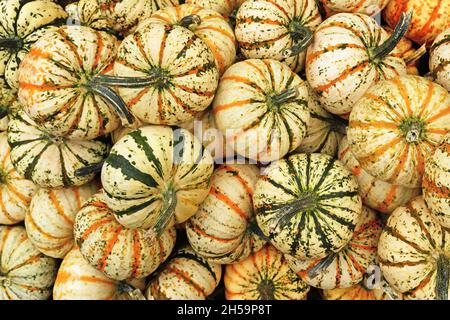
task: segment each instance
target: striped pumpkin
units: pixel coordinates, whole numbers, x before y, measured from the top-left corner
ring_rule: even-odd
[[[258,167],[246,164],[240,165],[223,165],[217,169],[212,177],[212,182],[210,192],[195,215],[188,220],[186,227],[188,239],[192,247],[197,253],[210,261],[222,264],[234,263],[244,259],[253,252],[260,250],[265,242],[251,229],[255,227],[252,198],[254,186],[258,178]]]
[[[296,73],[304,69],[305,55],[305,50],[311,39],[312,33],[322,21],[317,5],[315,0],[279,0],[275,1],[269,0],[247,0],[240,7],[236,16],[236,23],[235,32],[242,54],[249,59],[273,59],[284,62]]]
[[[24,220],[27,211],[30,205],[31,199],[37,190],[37,186],[32,181],[24,179],[15,169],[12,164],[10,157],[10,148],[8,144],[6,132],[1,132],[0,135],[0,224],[9,225],[15,224]]]
[[[361,199],[358,194],[358,187],[356,179],[341,162],[327,155],[321,154],[297,154],[273,163],[267,168],[256,184],[253,198],[257,222],[264,235],[270,238],[271,242],[277,249],[298,259],[319,259],[343,249],[351,239],[362,210]]]
[[[0,300],[45,300],[51,296],[51,289],[55,280],[57,269],[57,264],[55,259],[46,256],[39,252],[28,239],[25,229],[21,226],[8,227],[6,226],[0,226]]]
[[[412,9],[414,13],[411,26],[406,35],[410,39],[420,44],[426,43],[429,47],[435,38],[446,29],[450,27],[450,2],[446,0],[396,0],[394,1],[390,1],[383,12],[384,20],[393,28],[399,20],[402,13],[407,12]]]
[[[213,172],[213,160],[207,152],[203,152],[200,142],[190,133],[186,130],[162,126],[145,126],[129,133],[114,145],[102,169],[101,179],[106,192],[105,200],[113,211],[117,220],[126,227],[135,228],[153,229],[158,235],[174,223],[180,224],[190,218],[196,211],[208,194],[210,185],[210,178]]]
[[[199,256],[192,248],[185,246],[174,253],[160,271],[151,280],[145,293],[148,300],[204,300],[213,292],[220,282],[222,271],[221,265],[209,261]]]
[[[176,232],[174,228],[170,228],[162,233],[157,239],[151,239],[145,230],[125,228],[115,219],[111,210],[106,204],[104,191],[101,191],[87,201],[76,215],[74,227],[74,235],[76,243],[85,259],[94,267],[102,272],[110,278],[117,280],[122,280],[132,278],[144,278],[154,271],[168,257],[174,246],[176,238]]]
[[[48,256],[56,258],[64,258],[67,252],[72,248],[74,243],[73,234],[73,227],[75,215],[81,208],[85,201],[95,194],[99,187],[94,183],[90,183],[79,187],[74,187],[63,189],[39,189],[32,199],[30,207],[25,218],[25,225],[29,239],[35,246],[38,250]]]
[[[138,119],[145,123],[156,124],[177,125],[186,121],[194,119],[195,114],[204,110],[211,104],[219,81],[219,74],[213,53],[202,39],[183,26],[158,23],[153,23],[139,28],[136,32],[125,38],[119,47],[116,61],[114,65],[114,74],[119,77],[118,85],[121,87],[117,90],[129,109]]]
[[[0,24],[3,26],[0,29],[0,75],[4,76],[9,86],[17,91],[19,84],[19,80],[18,73],[19,65],[29,51],[31,46],[48,32],[57,29],[56,25],[60,25],[64,22],[67,15],[61,6],[51,0],[37,0],[33,1],[13,0],[8,0],[4,1],[0,1]]]
[[[143,279],[121,282],[108,278],[104,274],[93,267],[85,260],[78,248],[75,247],[66,254],[58,272],[53,290],[53,300],[120,300],[125,298],[129,298],[142,300],[145,299],[140,291],[145,289],[145,280]]]
[[[113,29],[108,20],[104,15],[100,7],[98,0],[80,0],[66,6],[65,9],[68,15],[68,24],[71,23],[76,25],[80,25],[87,26],[96,30],[106,31],[109,32],[113,32]]]
[[[239,7],[242,3],[246,1],[246,0],[191,0],[186,0],[186,3],[202,7],[206,9],[210,9],[215,11],[223,15],[226,19],[230,19],[234,15],[235,15]]]
[[[319,96],[319,100],[323,107],[333,114],[344,115],[350,112],[354,104],[363,96],[366,91],[381,79],[390,78],[406,73],[406,65],[403,59],[398,56],[398,49],[394,48],[408,27],[408,17],[404,16],[395,33],[391,38],[377,23],[375,19],[362,14],[340,13],[333,16],[324,21],[316,31],[311,45],[308,49],[306,61],[306,76],[310,85]]]
[[[381,11],[387,4],[390,0],[322,0],[323,4],[328,8],[338,13],[342,12],[355,13],[360,13],[371,16],[375,15]]]
[[[406,207],[401,207],[394,211],[388,220],[385,228],[380,237],[378,248],[379,263],[384,277],[393,289],[404,294],[404,299],[435,300],[448,300],[450,293],[450,231],[440,226],[427,207],[422,197],[413,199]]]
[[[234,63],[236,56],[236,41],[233,30],[225,19],[218,12],[208,9],[203,9],[198,6],[188,4],[185,4],[174,7],[168,7],[154,13],[150,18],[145,20],[139,24],[138,29],[152,23],[162,23],[172,25],[183,23],[186,19],[198,19],[195,22],[187,26],[191,31],[205,42],[212,52],[214,56],[217,69],[218,69],[221,75],[230,65]]]
[[[279,159],[296,149],[306,135],[307,127],[310,117],[308,106],[309,95],[306,83],[285,65],[275,60],[264,60],[250,59],[235,64],[228,69],[221,79],[213,106],[217,126],[224,134],[227,140],[237,153],[249,159],[266,162]]]
[[[424,194],[424,199],[432,213],[436,216],[440,224],[446,228],[450,228],[450,132],[444,139],[437,149],[428,157],[425,163],[425,172],[422,185]]]
[[[410,188],[397,185],[393,185],[375,178],[362,168],[360,164],[353,154],[349,146],[347,137],[344,137],[341,141],[338,154],[338,157],[357,178],[359,186],[359,192],[363,202],[367,206],[380,212],[388,214],[390,213],[400,206],[402,206],[421,193],[421,188]]]
[[[378,240],[382,230],[381,222],[378,220],[376,212],[363,206],[362,213],[356,226],[351,240],[343,249],[324,258],[320,259],[295,259],[288,255],[286,257],[288,263],[293,271],[294,271],[308,284],[314,287],[324,289],[347,288],[357,284],[362,280],[370,264],[375,260]]]
[[[420,188],[424,171],[424,160],[450,130],[450,94],[442,87],[424,78],[408,75],[381,82],[367,91],[354,107],[350,117],[348,132],[348,139],[351,151],[359,162],[361,167],[377,179],[411,188]]]
[[[0,131],[6,131],[9,120],[10,114],[18,107],[16,90],[9,87],[4,78],[0,77]]]
[[[289,267],[282,254],[272,246],[268,245],[257,252],[253,253],[246,259],[238,263],[227,265],[224,273],[225,296],[227,300],[305,300],[310,287],[299,278]]]
[[[450,92],[450,28],[448,28],[438,36],[431,47],[430,52],[430,69],[434,78],[436,82],[440,84]]]
[[[383,280],[383,284],[376,288],[372,289],[367,288],[363,282],[355,285],[348,288],[339,288],[327,290],[323,290],[323,296],[325,300],[403,300],[402,294],[395,292],[390,288],[386,288],[387,284]]]
[[[74,185],[82,185],[94,178],[94,174],[82,176],[77,176],[74,172],[78,169],[101,162],[106,156],[108,150],[108,146],[103,140],[83,141],[70,140],[65,138],[56,137],[40,129],[23,111],[19,111],[9,123],[8,130],[8,142],[11,148],[11,160],[18,173],[38,185],[47,188],[68,187]]]

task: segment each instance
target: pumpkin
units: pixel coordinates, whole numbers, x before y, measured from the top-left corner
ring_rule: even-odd
[[[186,225],[186,232],[192,248],[200,255],[215,263],[228,264],[243,260],[253,252],[260,250],[265,242],[254,230],[255,227],[252,198],[254,186],[258,178],[258,167],[249,164],[223,165],[217,169],[212,177],[211,190],[195,215],[189,219]]]
[[[318,94],[320,102],[325,109],[334,114],[344,115],[350,112],[353,106],[364,94],[370,88],[381,79],[388,79],[406,73],[406,65],[403,59],[398,56],[398,50],[396,46],[408,28],[412,13],[403,16],[391,38],[377,23],[375,19],[362,14],[341,13],[332,16],[326,20],[319,26],[314,34],[314,39],[307,52],[306,65],[306,77],[313,90]]]
[[[279,159],[297,148],[306,135],[307,127],[310,117],[308,106],[308,88],[304,81],[284,64],[274,60],[264,60],[250,59],[235,64],[228,69],[222,77],[213,104],[213,110],[218,128],[225,136],[227,141],[238,154],[250,159],[265,162]]]
[[[76,25],[81,25],[90,27],[94,29],[99,30],[105,31],[114,32],[108,20],[104,15],[97,0],[80,0],[66,6],[65,9],[69,17],[69,22]]]
[[[0,23],[2,27],[0,30],[0,75],[5,77],[6,81],[10,87],[16,90],[18,89],[19,81],[18,73],[19,65],[29,51],[31,46],[48,32],[57,28],[56,25],[60,25],[65,22],[67,15],[62,7],[52,1],[48,0],[22,1],[24,0],[9,0],[0,2]]]
[[[375,15],[381,11],[387,4],[390,0],[323,0],[322,3],[328,8],[338,13],[341,12],[356,13],[360,13],[365,14],[371,16]]]
[[[210,178],[213,172],[213,160],[207,152],[203,152],[200,142],[187,130],[161,126],[144,126],[127,134],[113,146],[103,166],[101,176],[103,186],[105,190],[105,200],[113,211],[116,218],[123,226],[134,228],[152,229],[158,235],[174,223],[180,224],[190,218],[196,211],[208,194],[210,185]]]
[[[117,143],[119,140],[132,131],[145,125],[141,122],[142,121],[137,120],[133,122],[134,123],[130,126],[121,126],[115,130],[111,133],[111,139],[113,144]]]
[[[93,182],[79,187],[74,187],[62,189],[39,189],[33,197],[25,218],[25,225],[29,239],[35,246],[38,250],[48,256],[56,258],[64,258],[67,252],[72,248],[74,243],[73,234],[73,227],[75,215],[81,208],[85,201],[95,194],[98,188]]]
[[[5,79],[0,77],[0,131],[6,131],[9,120],[10,115],[16,107],[18,105],[17,100],[16,90],[10,88],[8,84],[6,83]]]
[[[110,300],[133,299],[146,300],[141,292],[145,287],[145,279],[129,281],[118,281],[108,278],[104,274],[93,267],[85,260],[78,248],[74,247],[66,255],[58,271],[53,291],[53,300]]]
[[[277,249],[298,259],[321,259],[332,253],[338,252],[344,248],[351,239],[362,210],[361,198],[358,194],[358,187],[356,179],[341,162],[327,155],[314,153],[315,154],[299,154],[291,156],[273,163],[265,169],[256,184],[253,199],[257,223],[264,234]]]
[[[0,300],[46,300],[51,294],[51,289],[55,280],[57,269],[56,260],[46,256],[39,252],[28,239],[25,229],[21,226],[8,227],[6,226],[0,226]]]
[[[247,0],[224,0],[226,1],[220,0],[186,0],[186,3],[202,7],[206,9],[210,9],[215,11],[223,15],[227,19],[233,18],[236,14],[237,10],[242,3]]]
[[[438,220],[440,224],[446,228],[450,228],[450,178],[449,174],[450,170],[450,133],[448,133],[437,149],[426,159],[425,166],[425,172],[422,185],[424,194],[424,199],[428,206],[428,207]]]
[[[410,10],[414,10],[414,15],[411,23],[411,27],[405,35],[410,39],[420,44],[426,44],[430,46],[435,38],[444,30],[450,27],[450,21],[448,18],[450,15],[450,2],[446,0],[404,0],[400,1],[390,1],[383,12],[384,19],[389,26],[393,27],[399,21],[401,14]]]
[[[393,289],[402,293],[405,299],[434,300],[449,300],[450,274],[450,234],[448,230],[441,227],[427,207],[422,197],[416,197],[407,206],[396,209],[389,218],[379,240],[378,251],[379,262],[384,277]]]
[[[141,229],[130,229],[123,226],[115,219],[111,210],[107,205],[104,192],[100,191],[85,203],[75,217],[74,230],[75,241],[85,259],[94,267],[110,278],[117,280],[124,280],[130,278],[144,278],[154,271],[168,257],[174,246],[176,237],[176,232],[174,228],[170,228],[165,231],[156,239],[150,239],[146,231]]]
[[[347,288],[357,284],[362,280],[370,264],[375,260],[378,240],[382,230],[382,226],[377,217],[376,212],[363,206],[362,213],[357,224],[350,242],[341,250],[326,257],[321,259],[296,259],[288,255],[286,257],[288,263],[293,271],[294,271],[308,284],[314,287],[324,289]]]
[[[67,187],[75,185],[79,186],[84,184],[93,179],[95,174],[89,174],[82,176],[77,176],[75,173],[78,169],[102,162],[108,151],[108,147],[104,140],[78,141],[55,136],[38,128],[37,124],[31,120],[23,110],[19,110],[10,121],[8,127],[8,140],[11,150],[10,156],[12,163],[19,174],[27,179],[31,180],[36,184],[42,187],[48,188]]]
[[[384,280],[382,284],[377,287],[372,289],[369,288],[368,289],[363,280],[363,282],[347,288],[338,288],[327,290],[323,290],[323,296],[325,300],[403,300],[402,295],[393,291]]]
[[[189,246],[185,246],[174,253],[163,267],[150,281],[145,294],[148,300],[204,300],[213,292],[220,282],[222,271],[221,265],[212,262],[201,257],[193,250]]]
[[[450,28],[448,28],[438,36],[431,47],[430,52],[430,69],[433,76],[436,82],[440,84],[450,92],[450,33]]]
[[[315,0],[277,0],[276,2],[271,0],[247,0],[240,7],[236,16],[236,21],[235,34],[242,53],[246,58],[273,59],[284,62],[295,72],[303,71],[305,59],[305,49],[309,44],[312,37],[312,33],[322,21],[317,5]]]
[[[299,278],[289,267],[282,254],[272,246],[268,245],[258,251],[253,253],[247,258],[240,262],[226,266],[224,276],[225,294],[226,300],[305,300],[310,287]]]
[[[206,43],[214,55],[216,66],[221,75],[235,61],[236,55],[236,41],[233,30],[223,16],[215,11],[208,9],[203,9],[198,6],[187,4],[174,7],[168,7],[155,12],[150,18],[145,20],[138,25],[138,29],[152,23],[162,23],[171,25],[180,24],[184,24],[186,20],[194,20],[186,26]]]
[[[371,88],[353,107],[347,132],[350,149],[362,168],[377,179],[411,188],[420,188],[424,171],[424,160],[450,130],[450,94],[442,87],[422,77],[408,75],[383,81]]]
[[[402,206],[421,193],[421,188],[410,188],[397,185],[393,185],[375,178],[362,168],[350,149],[347,137],[342,138],[339,150],[338,157],[357,178],[359,186],[359,192],[363,202],[367,206],[380,212],[388,214],[390,213],[400,206]]]

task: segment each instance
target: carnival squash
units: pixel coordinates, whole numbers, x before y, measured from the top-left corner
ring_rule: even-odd
[[[68,24],[79,25],[87,26],[96,30],[111,32],[114,32],[113,26],[110,25],[109,21],[101,9],[98,0],[80,0],[66,6],[65,9],[68,15]]]
[[[363,282],[348,288],[339,288],[327,290],[323,290],[323,296],[325,300],[403,300],[402,294],[393,291],[384,280],[378,287],[372,289],[367,287],[363,280]]]
[[[6,131],[9,121],[11,115],[18,106],[16,90],[12,89],[6,82],[4,78],[0,77],[0,131]]]
[[[202,7],[206,9],[210,9],[215,11],[223,15],[227,19],[234,18],[239,7],[242,3],[246,1],[246,0],[208,0],[186,0],[186,3],[191,4]]]
[[[441,85],[445,88],[450,92],[450,28],[448,28],[438,36],[432,45],[430,51],[430,67],[431,73],[435,81]]]
[[[378,13],[388,4],[389,0],[322,0],[322,3],[328,8],[337,13],[341,12],[356,13],[360,13],[372,16]]]

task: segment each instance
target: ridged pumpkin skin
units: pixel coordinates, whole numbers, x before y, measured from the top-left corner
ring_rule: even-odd
[[[424,161],[433,150],[450,130],[450,94],[442,87],[424,78],[408,75],[381,82],[369,90],[358,102],[353,108],[347,132],[351,151],[365,170],[375,178],[394,184],[412,188],[420,187],[424,170]]]
[[[446,228],[450,228],[450,134],[447,134],[442,142],[432,155],[428,155],[425,165],[425,172],[423,182],[424,199],[432,213],[435,215],[441,225]]]
[[[323,290],[323,296],[325,300],[402,300],[402,295],[394,292],[394,295],[391,295],[382,288],[368,289],[362,284],[358,284],[347,288],[339,288],[327,290]]]
[[[128,285],[109,278],[89,264],[84,258],[78,248],[74,247],[68,252],[59,268],[54,287],[53,288],[53,300],[120,300],[123,295],[127,295],[126,290],[133,290],[135,285],[141,290],[145,288],[145,280],[143,279],[130,281]]]
[[[123,280],[131,278],[144,278],[154,271],[168,257],[174,246],[176,238],[176,232],[174,228],[170,228],[162,233],[159,238],[150,240],[144,229],[129,229],[124,227],[116,221],[111,210],[106,204],[104,192],[100,192],[86,202],[75,218],[74,231],[75,241],[83,256],[92,266],[101,271],[110,278],[117,280]]]
[[[112,31],[113,29],[108,20],[103,13],[100,7],[98,0],[80,0],[70,4],[65,7],[65,11],[67,12],[69,17],[69,21],[75,24],[79,23],[82,25],[87,26],[96,30],[107,31]]]
[[[107,33],[82,26],[64,26],[54,31],[49,32],[36,43],[22,62],[19,74],[19,101],[24,105],[24,109],[31,118],[43,128],[55,135],[79,139],[92,139],[110,132],[119,126],[120,120],[113,110],[103,98],[89,88],[89,82],[93,76],[105,73],[116,55],[117,38]]]
[[[217,12],[209,9],[204,9],[198,6],[187,4],[183,4],[178,6],[165,8],[156,12],[149,18],[145,20],[138,25],[138,29],[151,23],[163,23],[171,25],[179,24],[182,19],[188,16],[195,15],[200,18],[200,24],[193,24],[188,27],[195,34],[204,41],[211,50],[214,56],[216,65],[220,74],[223,74],[228,67],[234,63],[236,56],[236,41],[233,30],[223,16]]]
[[[384,277],[393,289],[404,294],[405,299],[433,300],[438,299],[448,300],[450,292],[449,270],[450,266],[450,235],[449,231],[440,226],[427,207],[422,197],[413,199],[406,207],[401,207],[392,213],[380,238],[378,248],[379,263]]]
[[[200,257],[192,248],[186,246],[175,252],[169,259],[162,269],[150,282],[145,293],[148,300],[205,300],[209,295],[213,293],[220,281],[222,273],[222,266]]]
[[[407,12],[412,9],[414,10],[413,20],[412,18],[411,26],[406,35],[410,39],[420,44],[426,43],[429,47],[433,41],[441,32],[450,27],[450,2],[446,0],[393,0],[395,1],[390,1],[383,12],[384,20],[393,28],[397,23],[402,12]]]
[[[8,227],[4,226],[0,226],[0,300],[45,300],[49,298],[51,294],[51,289],[55,280],[57,269],[57,264],[55,259],[46,256],[39,252],[28,239],[25,229],[21,226]]]
[[[156,227],[162,216],[168,213],[168,225],[184,222],[193,215],[208,194],[214,164],[212,158],[207,152],[203,152],[200,142],[190,133],[184,129],[179,129],[163,126],[145,126],[129,133],[114,145],[102,169],[101,179],[106,193],[106,201],[113,211],[116,218],[122,225],[132,228],[142,228],[146,229]],[[169,206],[172,210],[166,210]]]
[[[387,4],[390,0],[323,0],[322,3],[330,9],[336,12],[360,13],[372,16],[376,14],[382,10]]]
[[[223,15],[228,20],[232,14],[237,10],[242,3],[246,1],[246,0],[209,0],[186,0],[186,3],[191,4],[202,7],[206,9],[210,9],[215,11]]]
[[[67,252],[72,248],[74,243],[73,232],[73,226],[76,213],[80,210],[85,201],[87,200],[97,192],[98,186],[94,183],[90,183],[79,187],[74,187],[63,189],[39,189],[32,199],[30,207],[25,218],[25,225],[29,239],[36,247],[41,252],[48,256],[55,258],[64,258]]]
[[[363,279],[369,265],[375,260],[376,256],[378,240],[382,230],[382,225],[377,217],[376,212],[368,208],[363,207],[362,213],[355,229],[351,240],[343,249],[322,259],[315,259],[297,260],[288,255],[286,257],[288,263],[293,271],[294,271],[308,284],[314,287],[324,289],[347,288],[357,284]]]
[[[235,64],[229,68],[221,78],[218,90],[213,105],[216,123],[231,145],[237,153],[247,158],[265,162],[279,159],[297,148],[306,135],[307,127],[310,117],[308,106],[308,89],[306,83],[297,75],[290,70],[286,65],[274,60],[264,60],[250,59]],[[292,91],[294,95],[283,99],[283,95],[286,90]]]
[[[318,259],[323,258],[332,253],[340,251],[351,239],[362,210],[361,198],[358,194],[358,187],[356,179],[341,162],[329,156],[322,154],[297,154],[273,163],[267,167],[257,182],[253,198],[257,222],[264,235],[270,238],[271,242],[277,249],[298,259]]]
[[[314,0],[279,0],[275,1],[269,0],[247,0],[240,6],[236,16],[236,23],[235,32],[242,54],[249,59],[274,59],[285,63],[295,72],[303,71],[306,53],[304,52],[287,58],[281,53],[285,50],[289,49],[304,38],[304,35],[297,33],[298,26],[307,27],[312,33],[322,21],[318,8]]]
[[[84,167],[102,162],[106,156],[108,149],[107,144],[101,140],[83,141],[71,140],[64,138],[55,137],[39,129],[37,126],[23,111],[19,111],[10,121],[8,127],[8,142],[11,148],[11,160],[18,173],[41,187],[49,188],[66,187],[74,185],[82,185],[93,179],[96,174],[89,174],[85,176],[76,176],[74,171]]]
[[[210,261],[222,264],[234,263],[244,259],[253,252],[260,250],[265,243],[253,230],[254,218],[252,198],[254,187],[258,178],[258,168],[252,165],[242,164],[243,165],[222,165],[213,173],[210,192],[195,215],[188,220],[186,227],[188,239],[192,247],[197,253]]]
[[[9,225],[15,224],[24,220],[25,216],[30,204],[32,196],[34,195],[37,190],[37,186],[31,181],[23,178],[15,169],[12,164],[10,157],[10,148],[8,144],[6,132],[1,132],[0,135],[0,224]]]
[[[119,48],[114,68],[115,75],[129,77],[143,77],[151,75],[155,76],[155,82],[151,85],[140,88],[119,88],[118,91],[132,113],[140,120],[145,123],[156,124],[177,125],[186,121],[194,119],[195,114],[204,110],[211,104],[219,81],[219,74],[213,53],[202,39],[183,26],[154,23],[142,27],[124,39]]]
[[[225,296],[227,300],[305,300],[310,287],[305,283],[290,269],[281,252],[269,245],[256,252],[252,253],[247,259],[235,264],[230,264],[226,266],[224,277],[225,291]]]
[[[19,84],[19,78],[18,73],[19,65],[29,51],[31,46],[48,32],[57,28],[55,25],[61,25],[67,16],[63,8],[53,1],[47,0],[24,1],[22,0],[8,0],[0,2],[0,22],[2,26],[0,30],[0,76],[4,76],[9,86],[17,91]],[[12,40],[12,43],[1,43],[8,39]]]
[[[362,14],[340,13],[329,18],[320,25],[315,32],[313,41],[307,52],[306,65],[306,76],[309,83],[317,94],[323,107],[333,114],[344,115],[350,112],[353,106],[364,94],[370,88],[380,80],[406,74],[406,65],[403,59],[397,56],[399,49],[395,49],[386,56],[379,59],[372,59],[370,52],[384,43],[389,37],[386,31],[380,27],[374,19]]]
[[[430,52],[430,69],[433,75],[434,75],[435,81],[441,85],[449,91],[450,91],[450,28],[448,28],[437,37],[431,47]]]
[[[358,161],[352,153],[349,146],[347,137],[344,137],[341,141],[338,154],[338,157],[357,178],[359,186],[359,192],[363,202],[367,206],[380,212],[388,214],[395,210],[397,208],[404,205],[422,192],[420,188],[410,188],[397,185],[393,185],[373,177],[363,169]]]

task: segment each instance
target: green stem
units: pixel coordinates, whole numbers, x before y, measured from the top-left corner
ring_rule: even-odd
[[[91,79],[91,85],[110,86],[114,86],[126,88],[140,88],[145,87],[152,86],[156,83],[158,79],[158,75],[151,75],[143,77],[127,77],[119,76],[97,75]]]
[[[19,38],[15,37],[13,38],[8,38],[0,39],[0,48],[14,50],[12,51],[17,51],[21,49],[23,46],[23,40]]]
[[[305,50],[306,50],[311,43],[313,39],[313,35],[312,31],[308,28],[300,25],[296,25],[296,30],[292,32],[293,34],[293,39],[297,38],[299,40],[296,40],[294,45],[290,48],[286,49],[282,52],[282,57],[287,58],[298,55]]]
[[[102,162],[88,166],[80,168],[75,171],[75,176],[79,176],[78,177],[82,176],[86,176],[91,174],[100,172],[102,168],[104,161],[102,161]]]
[[[277,106],[278,106],[285,103],[290,102],[294,100],[298,97],[299,93],[298,88],[288,88],[290,89],[286,89],[279,93],[269,96],[269,100],[272,105]]]
[[[195,14],[190,15],[186,16],[180,20],[179,25],[184,27],[186,28],[190,28],[190,29],[198,27],[201,23],[202,22],[200,16]]]
[[[436,286],[435,291],[436,289],[436,300],[448,300],[448,296],[450,276],[450,258],[446,257],[445,255],[441,253],[437,261],[437,275]]]
[[[154,232],[157,237],[160,237],[161,235],[166,229],[169,223],[172,219],[174,215],[177,202],[176,192],[171,185],[167,190],[167,191],[162,193],[163,207],[161,211],[153,229]]]
[[[249,231],[256,235],[260,238],[267,242],[270,242],[270,240],[262,231],[258,225],[255,218],[252,218],[252,219],[248,221],[248,227]]]
[[[144,295],[142,294],[141,290],[135,288],[128,284],[124,282],[120,282],[118,286],[118,290],[119,294],[117,300],[146,300]]]

